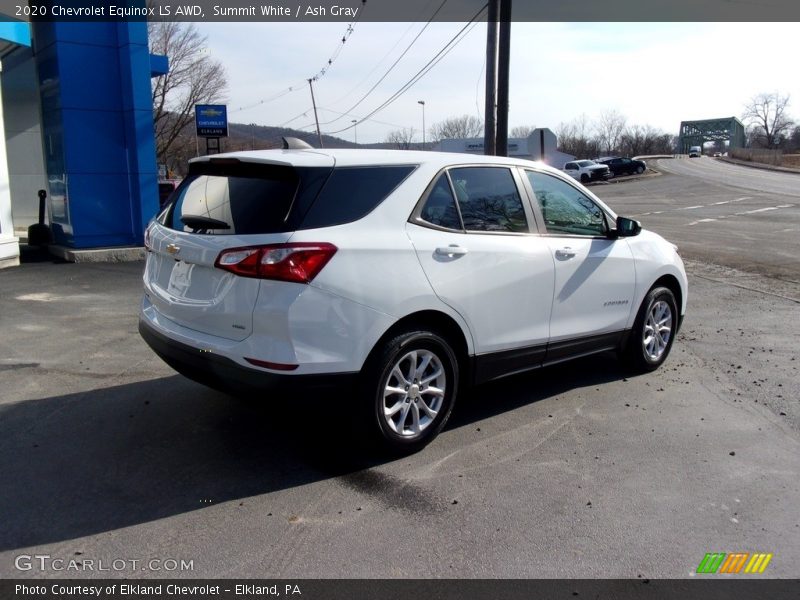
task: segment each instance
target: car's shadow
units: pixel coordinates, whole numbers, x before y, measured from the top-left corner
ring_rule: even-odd
[[[342,423],[348,416],[348,398],[325,398],[326,404],[342,407],[337,414],[318,415],[313,405],[288,399],[260,398],[235,399],[176,376],[0,406],[0,462],[2,473],[0,496],[0,551],[77,538],[146,522],[224,502],[259,495],[336,476],[353,479],[370,468],[394,459],[390,456],[365,452],[356,444],[347,444]],[[481,386],[462,399],[447,427],[452,430],[575,388],[598,385],[625,376],[610,353]]]

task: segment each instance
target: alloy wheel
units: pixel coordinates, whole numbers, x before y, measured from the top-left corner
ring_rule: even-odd
[[[645,354],[649,360],[655,362],[659,360],[667,348],[672,334],[673,320],[672,310],[669,304],[663,300],[659,300],[652,305],[648,314],[643,331],[642,343]]]
[[[384,384],[383,400],[382,405],[384,422],[397,435],[408,438],[417,437],[433,423],[442,408],[446,392],[447,380],[446,372],[440,359],[434,352],[426,349],[416,349],[405,354],[396,361]]]

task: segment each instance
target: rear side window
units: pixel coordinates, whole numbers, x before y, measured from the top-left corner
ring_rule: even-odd
[[[457,230],[463,230],[455,200],[453,196],[447,176],[443,173],[439,177],[431,191],[420,213],[420,219],[437,226]]]
[[[353,222],[367,215],[386,199],[403,180],[416,168],[412,165],[395,166],[355,167],[340,167],[334,169],[317,198],[311,206],[302,222],[301,229],[310,229],[330,226]]]
[[[189,176],[173,197],[173,208],[165,216],[165,225],[175,230],[201,234],[228,235],[242,235],[285,231],[287,219],[299,186],[299,178],[293,170],[275,169],[262,176],[235,176],[200,174]]]
[[[465,230],[473,231],[530,232],[521,199],[515,182],[509,169],[498,167],[465,167],[451,169],[449,172],[460,210]]]

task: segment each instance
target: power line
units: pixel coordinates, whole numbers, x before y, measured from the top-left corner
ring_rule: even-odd
[[[325,64],[311,79],[317,81],[326,74],[341,52],[345,44],[354,31],[355,26],[360,20],[367,0],[362,0],[362,6],[358,13],[358,17],[348,25],[346,30],[334,51]],[[308,78],[297,82],[275,94],[252,104],[230,111],[231,114],[251,109],[276,100],[288,94],[305,88]]]
[[[331,103],[332,105],[336,105],[349,96],[356,90],[362,86],[383,63],[412,29],[418,24],[416,23],[412,23],[397,40],[395,43],[367,74],[363,79],[347,92]]]
[[[365,119],[360,120],[363,121],[368,121],[370,122],[388,126],[401,128],[404,126],[399,124],[382,121],[375,119]],[[321,111],[331,112],[343,116],[347,116],[354,117],[359,120],[356,115],[348,114],[328,108],[320,107],[317,108]],[[309,125],[303,126],[308,127]]]
[[[473,28],[478,24],[474,22],[486,9],[489,4],[485,4],[480,9],[460,31],[447,42],[437,54],[405,84],[396,92],[383,103],[358,122],[342,129],[330,132],[326,132],[326,135],[331,135],[348,130],[356,126],[361,122],[367,120],[371,117],[391,104],[412,87],[437,64],[462,40],[466,37],[465,31],[469,28]]]
[[[358,17],[348,25],[345,34],[343,35],[334,52],[323,67],[314,75],[310,79],[313,81],[317,81],[326,74],[340,54],[345,44],[354,31],[355,26],[361,19],[366,4],[366,0],[362,0],[362,5],[361,10],[358,11]]]
[[[408,52],[442,9],[448,0],[443,0],[437,9],[407,47],[377,82],[352,106],[344,113],[349,113],[358,107],[377,87],[391,72],[399,62]],[[322,123],[322,125],[327,125],[335,122],[341,119],[341,117]]]

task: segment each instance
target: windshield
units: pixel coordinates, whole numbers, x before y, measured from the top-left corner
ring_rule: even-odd
[[[581,167],[587,167],[596,164],[594,161],[590,160],[581,160],[583,161],[578,161],[576,164]]]

